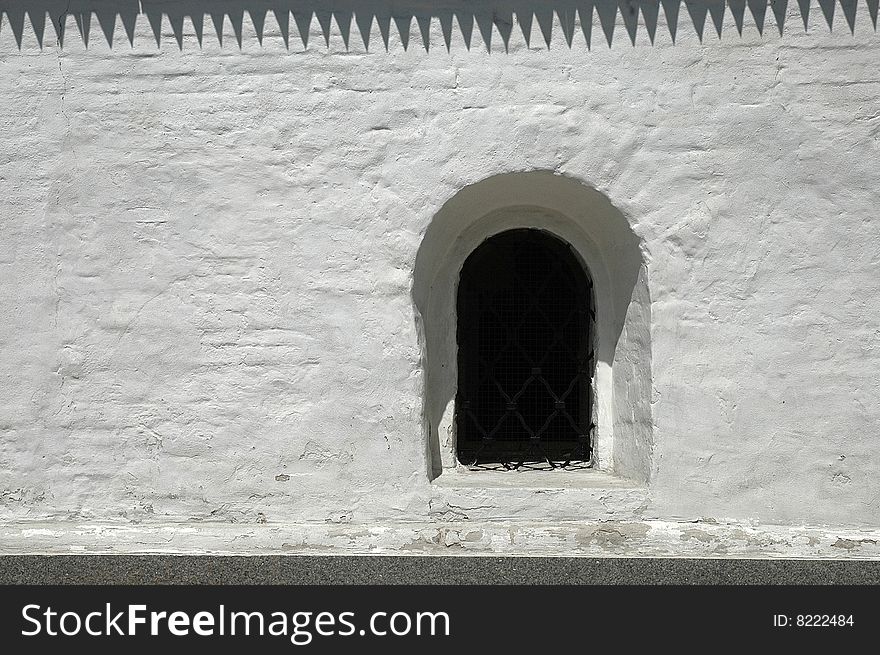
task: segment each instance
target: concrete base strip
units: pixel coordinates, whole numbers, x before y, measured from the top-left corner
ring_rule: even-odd
[[[547,557],[573,557],[747,558],[836,560],[845,559],[880,560],[880,530],[837,529],[816,527],[755,526],[704,522],[684,523],[659,521],[627,522],[515,523],[463,522],[440,523],[388,523],[383,525],[337,524],[235,524],[231,523],[143,524],[79,524],[59,522],[42,524],[9,524],[0,526],[0,554],[13,555],[91,554],[354,555],[459,555]]]

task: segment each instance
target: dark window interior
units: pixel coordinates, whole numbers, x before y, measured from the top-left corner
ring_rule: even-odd
[[[457,301],[458,391],[456,406],[457,448],[459,462],[472,468],[507,469],[587,468],[591,463],[593,339],[592,282],[568,244],[542,230],[517,228],[489,238],[468,257],[461,272]]]

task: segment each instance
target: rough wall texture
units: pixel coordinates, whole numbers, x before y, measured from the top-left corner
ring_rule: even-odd
[[[70,16],[63,49],[47,26],[41,49],[29,27],[18,45],[7,14],[0,26],[0,515],[10,550],[29,550],[28,538],[9,536],[18,525],[235,523],[252,532],[260,524],[345,524],[331,539],[353,542],[363,524],[374,526],[464,521],[701,521],[876,529],[880,510],[880,260],[877,36],[865,5],[855,14],[853,35],[840,18],[830,32],[817,5],[805,31],[794,13],[779,36],[769,15],[762,35],[747,21],[740,36],[734,13],[724,14],[721,38],[708,28],[703,43],[682,24],[673,43],[665,26],[652,41],[642,28],[631,45],[621,22],[612,45],[555,39],[548,50],[536,21],[530,46],[517,31],[487,52],[476,30],[469,50],[456,30],[446,51],[440,21],[432,22],[434,48],[404,47],[392,29],[387,53],[375,23],[369,52],[353,31],[347,51],[334,21],[328,49],[315,19],[308,49],[291,36],[288,50],[270,13],[259,44],[246,14],[241,48],[228,21],[223,46],[206,30],[201,48],[185,21],[180,50],[166,21],[161,48],[143,17],[135,24],[133,48],[120,28],[110,49],[96,23],[86,49]],[[423,373],[411,291],[415,255],[433,216],[458,190],[493,175],[528,170],[554,171],[602,192],[642,239],[650,296],[653,444],[650,483],[628,486],[616,480],[502,487],[429,480],[422,411]],[[236,550],[234,530],[184,547]],[[43,550],[65,549],[64,539],[40,543]]]

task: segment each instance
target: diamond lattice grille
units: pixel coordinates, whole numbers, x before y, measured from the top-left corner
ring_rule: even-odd
[[[591,374],[593,361],[592,336],[592,284],[568,245],[543,231],[524,229],[507,231],[487,240],[469,256],[461,272],[458,300],[459,390],[456,405],[458,456],[463,464],[478,468],[553,468],[589,466],[591,458],[592,407]]]

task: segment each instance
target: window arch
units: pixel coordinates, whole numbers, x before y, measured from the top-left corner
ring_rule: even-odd
[[[469,255],[460,272],[457,299],[458,380],[456,406],[457,456],[460,463],[473,468],[534,469],[588,467],[592,458],[591,435],[593,426],[592,373],[594,365],[592,280],[567,243],[543,230],[526,228],[505,231],[488,238]]]
[[[462,414],[459,371],[460,355],[458,301],[462,270],[472,254],[494,236],[517,230],[535,231],[565,247],[593,287],[588,297],[595,314],[589,329],[594,352],[589,389],[590,440],[591,457],[585,470],[611,474],[642,484],[650,478],[653,462],[651,307],[647,266],[641,244],[626,216],[601,192],[573,178],[548,171],[501,173],[464,187],[447,199],[436,213],[426,217],[425,227],[414,263],[412,295],[420,349],[419,372],[422,377],[422,420],[426,463],[430,480],[440,477],[455,485],[468,467],[461,464],[459,442],[467,437],[460,434],[458,417]],[[567,484],[577,476],[538,476],[557,481],[553,484]],[[486,480],[485,476],[471,472],[467,485]],[[508,477],[504,486],[526,478]],[[500,480],[492,471],[487,485]]]

